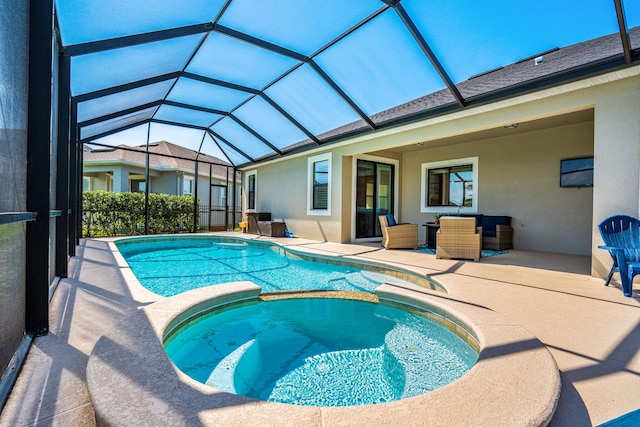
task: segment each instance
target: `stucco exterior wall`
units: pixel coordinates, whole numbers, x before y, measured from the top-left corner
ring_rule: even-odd
[[[511,216],[514,229],[514,247],[517,249],[587,255],[591,254],[592,209],[593,187],[560,188],[560,159],[593,156],[593,122],[588,122],[537,131],[449,146],[413,151],[405,154],[403,160],[402,221],[423,224],[434,219],[430,213],[420,213],[421,175],[422,163],[478,156],[479,182],[474,184],[474,191],[478,191],[478,213]],[[420,226],[421,240],[425,238],[425,228]]]
[[[178,188],[178,176],[175,171],[171,171],[162,173],[158,173],[158,175],[151,178],[151,191],[155,193],[163,193],[172,195],[181,194],[177,192]]]
[[[594,144],[595,157],[594,166],[594,183],[593,236],[592,276],[605,277],[611,267],[612,261],[608,253],[596,247],[603,243],[596,226],[606,217],[616,214],[626,214],[640,218],[640,79],[636,78],[619,82],[609,87],[602,87],[597,91],[598,101],[595,107]]]
[[[257,176],[256,211],[263,212],[270,212],[273,218],[284,219],[288,229],[301,237],[323,241],[341,242],[342,194],[341,184],[342,180],[342,156],[334,153],[332,161],[332,173],[331,216],[307,215],[307,156],[297,157],[282,163],[274,163],[258,168]],[[318,152],[314,154],[322,154]]]

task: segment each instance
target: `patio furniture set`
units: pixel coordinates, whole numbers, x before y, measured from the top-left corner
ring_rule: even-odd
[[[459,259],[471,259],[479,261],[483,249],[502,250],[513,248],[513,229],[510,224],[512,217],[506,216],[479,215],[441,217],[438,224],[427,224],[427,242],[430,242],[429,233],[435,230],[435,242],[436,258]],[[604,285],[608,286],[614,273],[620,273],[623,294],[628,297],[632,296],[633,278],[640,273],[640,219],[625,215],[614,215],[602,221],[598,226],[604,244],[598,247],[608,251],[612,258],[612,266]],[[382,244],[386,249],[405,248],[417,249],[418,245],[418,224],[397,224],[391,214],[379,216],[383,237]]]
[[[277,237],[284,237],[286,232],[286,225],[284,221],[272,220],[272,216],[271,213],[265,212],[248,212],[247,217],[248,233],[253,234],[257,234],[262,236]]]
[[[479,260],[482,249],[503,250],[512,248],[513,229],[510,224],[512,217],[476,214],[476,215],[441,217],[438,224],[427,224],[427,246],[431,247],[430,233],[435,232],[435,246],[437,258],[457,258]],[[387,214],[379,216],[383,237],[382,244],[386,249],[403,248],[417,248],[418,242],[418,231],[417,224],[396,224],[392,215]]]

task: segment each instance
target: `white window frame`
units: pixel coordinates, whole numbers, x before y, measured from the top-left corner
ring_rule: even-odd
[[[193,193],[195,186],[194,178],[193,177],[183,176],[182,179],[182,195],[193,195]],[[190,188],[191,186],[190,191],[185,191],[185,185],[189,182],[191,183]]]
[[[443,161],[424,163],[421,166],[421,201],[420,203],[421,213],[442,213],[446,214],[469,213],[478,213],[479,179],[478,181],[479,161],[477,156],[471,157],[454,159]],[[451,206],[428,206],[426,196],[427,188],[428,171],[431,169],[464,165],[467,164],[472,164],[473,184],[472,207],[465,206],[461,207]]]
[[[332,184],[332,153],[330,152],[314,156],[308,158],[307,191],[307,216],[331,216]],[[327,209],[313,209],[313,192],[314,170],[314,165],[316,162],[328,160],[328,173],[327,196]]]
[[[246,212],[256,212],[258,203],[258,185],[257,170],[253,170],[251,171],[245,172],[245,189],[244,193],[245,199],[245,204],[244,204]],[[255,189],[254,204],[254,208],[249,208],[249,177],[254,175],[255,179]]]

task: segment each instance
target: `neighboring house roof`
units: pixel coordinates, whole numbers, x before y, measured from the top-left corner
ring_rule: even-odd
[[[196,152],[187,148],[165,141],[149,143],[149,155],[150,168],[158,170],[179,170],[193,172],[195,167]],[[146,145],[136,146],[118,145],[112,149],[110,148],[91,149],[83,151],[83,162],[87,163],[110,162],[118,162],[138,164],[144,168],[146,161]],[[227,172],[227,167],[232,168],[231,164],[216,157],[200,154],[198,158],[199,166],[199,174],[209,175],[209,168],[208,164],[212,164],[212,175],[226,180]]]

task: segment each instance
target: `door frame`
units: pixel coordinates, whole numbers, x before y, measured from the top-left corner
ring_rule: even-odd
[[[362,160],[375,162],[389,164],[394,166],[394,201],[393,199],[394,210],[393,214],[396,218],[398,213],[399,189],[399,166],[400,160],[389,158],[364,154],[352,156],[352,171],[351,192],[352,200],[350,209],[351,227],[351,242],[355,243],[362,242],[372,242],[381,241],[381,237],[360,238],[356,238],[356,201],[357,179],[357,161]]]
[[[226,231],[228,227],[229,206],[228,199],[229,190],[226,184],[211,183],[209,189],[209,202],[208,223],[208,227],[209,231]],[[217,209],[214,210],[213,199],[213,187],[224,189],[225,193],[225,206],[216,206]],[[213,224],[212,217],[214,214],[214,212],[224,212],[224,225],[219,225]]]

